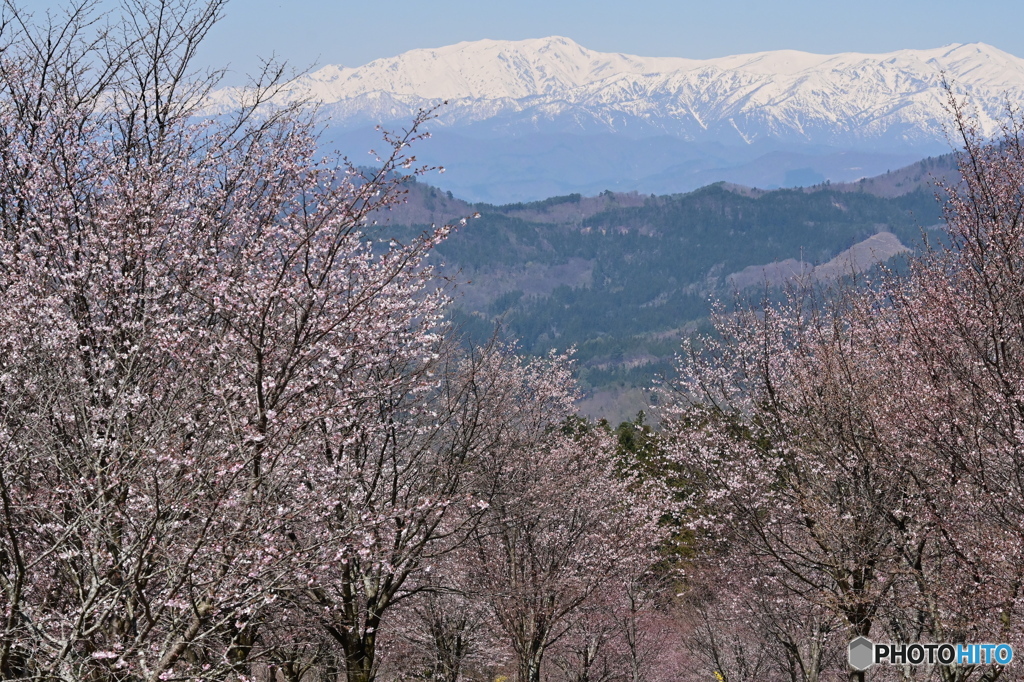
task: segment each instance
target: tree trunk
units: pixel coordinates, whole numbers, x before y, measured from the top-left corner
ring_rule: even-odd
[[[541,676],[541,663],[543,658],[544,650],[542,647],[530,647],[532,648],[521,657],[519,668],[519,682],[540,682]]]
[[[343,645],[345,656],[345,669],[347,682],[373,682],[375,675],[374,663],[375,659],[375,633],[368,633],[361,637],[356,633],[352,633],[344,638]]]

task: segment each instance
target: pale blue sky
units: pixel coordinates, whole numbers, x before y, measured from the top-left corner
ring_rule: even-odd
[[[702,58],[786,48],[822,53],[853,51],[882,52],[905,48],[937,47],[955,42],[985,42],[1024,58],[1024,0],[708,0],[701,2],[656,0],[519,0],[504,2],[489,0],[291,0],[231,0],[224,21],[214,30],[201,55],[203,61],[215,65],[230,64],[236,76],[256,69],[259,57],[274,54],[300,69],[332,63],[354,66],[416,48],[437,47],[465,40],[534,38],[562,34],[593,50],[657,56]],[[59,5],[45,0],[22,0],[21,5],[36,11]]]

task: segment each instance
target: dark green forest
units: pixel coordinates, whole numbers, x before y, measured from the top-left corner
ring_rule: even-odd
[[[667,372],[683,337],[704,329],[712,300],[730,302],[770,297],[787,283],[754,273],[738,283],[730,274],[792,258],[810,270],[881,231],[891,233],[905,246],[917,250],[942,217],[934,187],[924,183],[901,196],[887,197],[843,187],[759,191],[716,184],[682,195],[644,197],[606,192],[598,197],[564,196],[533,203],[498,206],[464,204],[429,186],[412,184],[409,201],[433,215],[479,213],[437,249],[447,271],[459,285],[452,319],[475,341],[489,338],[498,326],[504,336],[516,339],[525,353],[538,354],[575,347],[583,386],[589,390],[643,386]],[[825,287],[836,278],[818,277],[814,283]],[[413,232],[425,226],[414,222],[407,229]]]

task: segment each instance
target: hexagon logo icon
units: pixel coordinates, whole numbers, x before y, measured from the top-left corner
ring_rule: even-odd
[[[851,641],[849,645],[848,656],[850,666],[856,670],[861,671],[868,669],[873,663],[873,652],[874,646],[871,640],[861,636]]]

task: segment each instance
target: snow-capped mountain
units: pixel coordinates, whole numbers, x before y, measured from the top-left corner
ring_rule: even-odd
[[[685,191],[719,180],[768,187],[852,180],[881,173],[950,149],[943,129],[948,120],[944,79],[978,111],[986,133],[994,133],[1007,103],[1024,103],[1024,60],[982,43],[878,54],[819,55],[787,50],[710,59],[652,58],[595,52],[559,36],[535,40],[467,42],[441,48],[415,50],[355,68],[328,66],[293,81],[279,101],[316,101],[330,121],[323,142],[356,158],[380,142],[373,125],[396,128],[408,123],[418,110],[447,100],[429,127],[435,138],[416,151],[421,161],[446,166],[450,172],[431,181],[465,199],[502,203],[572,193],[595,194],[605,189],[665,193]],[[235,107],[241,92],[226,88],[212,94],[210,113]]]
[[[472,125],[496,131],[627,132],[637,135],[667,134],[684,139],[750,143],[762,139],[834,145],[916,145],[942,140],[945,109],[944,76],[980,110],[984,125],[993,126],[1007,101],[1024,102],[1024,60],[984,44],[953,45],[930,50],[905,50],[884,54],[819,55],[787,50],[703,60],[641,57],[591,51],[564,37],[529,40],[465,42],[443,48],[415,50],[355,68],[328,66],[294,81],[283,100],[305,99],[320,102],[335,127],[346,128],[371,124],[407,121],[418,109],[447,99],[438,123],[457,129]],[[229,89],[216,92],[211,103],[218,109],[232,106],[239,92]]]

